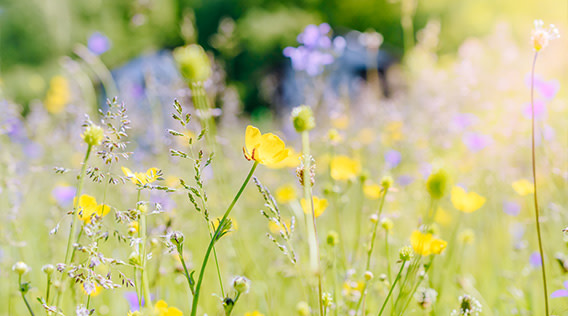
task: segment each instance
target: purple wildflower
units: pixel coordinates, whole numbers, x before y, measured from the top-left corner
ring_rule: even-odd
[[[89,37],[88,42],[88,47],[90,51],[96,55],[100,55],[109,50],[111,46],[111,43],[109,39],[103,34],[99,32],[95,32]]]
[[[59,185],[53,189],[51,193],[53,198],[54,198],[59,205],[66,206],[70,204],[72,202],[76,192],[76,190],[74,187],[63,185]]]
[[[386,163],[389,168],[394,168],[400,163],[402,158],[401,153],[395,150],[390,150],[385,153],[385,159]]]
[[[536,268],[536,267],[540,267],[542,263],[540,254],[538,254],[540,253],[536,251],[532,253],[529,258],[529,261],[532,266]]]
[[[566,281],[563,283],[564,289],[559,290],[555,291],[551,294],[551,298],[568,297],[568,281]]]
[[[518,216],[521,210],[521,206],[517,203],[512,201],[504,201],[503,204],[503,211],[507,214],[513,216]]]
[[[466,133],[463,138],[463,143],[467,146],[469,150],[473,152],[477,152],[492,144],[493,140],[491,136],[477,133]]]

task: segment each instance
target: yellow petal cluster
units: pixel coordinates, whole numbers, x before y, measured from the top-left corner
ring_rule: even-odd
[[[281,186],[276,190],[275,195],[277,202],[282,204],[286,204],[296,199],[296,194],[295,187],[291,184],[286,184]]]
[[[314,211],[315,217],[318,217],[323,214],[326,209],[328,205],[328,200],[323,198],[321,199],[315,196],[313,196],[313,201]],[[311,206],[308,204],[306,199],[302,198],[300,202],[303,210],[305,214],[311,214]]]
[[[146,171],[146,173],[138,172],[133,172],[129,169],[125,167],[121,167],[121,169],[125,176],[131,180],[134,184],[137,184],[142,185],[151,183],[157,180],[158,178],[158,173],[159,169],[157,168],[151,168]]]
[[[534,192],[534,188],[533,183],[529,181],[526,179],[522,179],[512,183],[512,186],[515,192],[520,195],[523,196],[527,195],[535,193]]]
[[[62,112],[70,101],[71,95],[67,79],[62,76],[54,76],[50,81],[50,85],[44,103],[45,108],[49,113],[56,114]]]
[[[267,165],[271,165],[279,163],[290,156],[290,150],[285,147],[285,143],[277,136],[271,133],[261,134],[258,128],[250,125],[246,127],[245,140],[245,147],[243,147],[243,151],[244,155],[247,160],[253,160],[261,164]]]
[[[245,316],[263,316],[265,315],[260,312],[255,310],[256,311],[250,312],[248,312],[243,315]]]
[[[484,197],[474,192],[466,192],[462,187],[456,186],[452,188],[451,195],[451,200],[454,207],[459,210],[466,213],[470,213],[475,211],[482,207],[486,201]]]
[[[414,230],[410,238],[411,245],[415,253],[424,256],[428,256],[432,254],[440,254],[447,246],[447,242],[439,238],[435,237],[430,233],[423,233],[418,230]]]
[[[155,304],[155,312],[157,316],[183,316],[183,313],[178,309],[174,307],[168,307],[168,305],[165,301],[161,300]]]
[[[338,156],[331,159],[330,165],[331,173],[331,177],[336,180],[347,180],[352,178],[356,176],[360,171],[361,167],[359,162],[346,156]]]
[[[74,200],[74,204],[76,208],[78,218],[85,223],[90,223],[92,218],[95,214],[100,217],[105,216],[110,211],[110,207],[106,205],[97,203],[96,199],[92,196],[85,194],[80,196],[78,202],[76,197]]]

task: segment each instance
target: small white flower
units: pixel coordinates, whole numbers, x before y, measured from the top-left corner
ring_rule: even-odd
[[[548,46],[550,40],[556,39],[560,37],[558,29],[552,24],[547,28],[544,27],[544,22],[541,20],[535,20],[534,23],[535,28],[532,32],[531,38],[531,42],[535,51],[539,51],[547,46]]]

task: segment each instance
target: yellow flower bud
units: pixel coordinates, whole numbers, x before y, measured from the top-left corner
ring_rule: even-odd
[[[83,134],[81,136],[85,142],[86,143],[91,146],[97,146],[101,144],[104,136],[104,132],[102,128],[99,126],[94,124],[90,124],[85,130]]]

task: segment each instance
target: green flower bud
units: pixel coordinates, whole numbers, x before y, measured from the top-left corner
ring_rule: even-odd
[[[208,79],[212,73],[210,61],[206,53],[202,47],[195,44],[176,48],[173,52],[173,56],[179,67],[182,76],[191,82],[202,82]]]
[[[377,214],[372,214],[369,218],[370,222],[374,224],[378,222],[379,218]]]
[[[29,266],[25,263],[21,261],[20,261],[18,262],[17,262],[12,266],[12,270],[18,274],[20,276],[25,274],[30,270]]]
[[[177,231],[174,232],[170,234],[170,242],[176,246],[178,247],[183,244],[184,240],[184,236],[181,232]]]
[[[42,271],[49,276],[50,275],[55,271],[55,267],[51,264],[47,264],[42,267]]]
[[[326,293],[328,292],[324,293],[323,293],[322,297],[322,301],[324,306],[327,307],[331,306],[333,302],[333,299],[331,293]]]
[[[381,180],[381,185],[385,190],[391,187],[394,181],[392,177],[390,176],[384,176]]]
[[[307,303],[303,301],[301,302],[300,302],[296,305],[296,309],[299,316],[309,316],[311,312],[308,303]]]
[[[443,197],[445,193],[448,181],[448,176],[446,172],[442,169],[441,169],[434,173],[429,176],[426,184],[428,192],[433,199],[439,199]]]
[[[132,252],[129,257],[128,259],[130,264],[135,265],[140,265],[141,262],[139,254],[136,252]]]
[[[238,276],[233,279],[233,288],[239,293],[245,293],[245,294],[249,291],[250,287],[250,280],[243,276]]]
[[[407,261],[413,258],[414,254],[412,247],[408,246],[404,246],[406,247],[402,247],[399,251],[399,256],[400,260],[405,261]]]
[[[389,218],[385,218],[381,220],[381,227],[387,231],[388,231],[392,230],[393,226],[394,226],[393,221]]]
[[[292,110],[292,119],[293,125],[297,132],[301,132],[308,131],[312,130],[315,126],[315,121],[313,113],[311,108],[305,104],[301,106],[297,107]]]
[[[372,272],[371,271],[367,271],[364,273],[364,277],[366,281],[368,281],[372,280],[374,276]]]
[[[91,146],[97,146],[101,144],[104,136],[104,131],[100,126],[93,124],[89,124],[91,125],[87,126],[84,132],[81,136],[85,142],[86,143]]]
[[[337,245],[339,242],[339,234],[335,231],[331,230],[333,231],[329,231],[327,236],[326,241],[328,245],[333,246]]]

